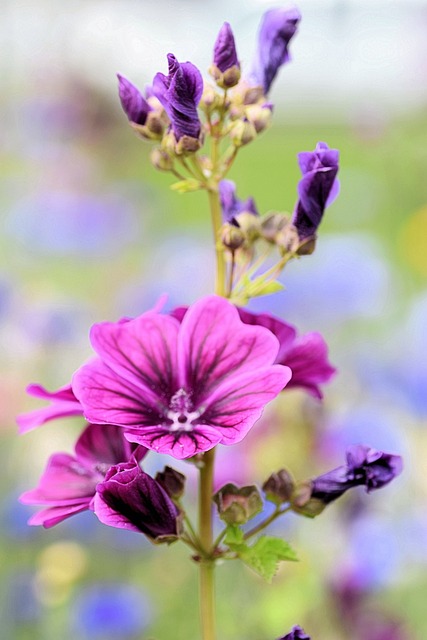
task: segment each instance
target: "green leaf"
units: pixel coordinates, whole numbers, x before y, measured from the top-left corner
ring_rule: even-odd
[[[279,538],[268,536],[261,536],[253,546],[249,547],[242,544],[237,552],[242,561],[270,583],[275,574],[281,561],[297,561],[296,553],[286,541]]]
[[[195,179],[189,178],[190,179],[183,180],[173,183],[170,187],[171,189],[180,193],[185,193],[189,192],[196,191],[201,188],[201,183]]]

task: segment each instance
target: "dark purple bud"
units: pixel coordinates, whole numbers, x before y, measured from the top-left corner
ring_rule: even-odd
[[[290,633],[279,639],[277,640],[311,640],[311,639],[300,626],[294,626]]]
[[[237,216],[242,213],[248,213],[257,216],[259,215],[253,198],[249,198],[245,201],[239,200],[236,195],[236,187],[234,182],[230,180],[222,180],[219,184],[219,194],[223,217],[224,222],[227,222],[235,226],[239,226]]]
[[[145,125],[147,120],[148,115],[152,108],[145,99],[138,89],[129,81],[124,77],[117,73],[119,84],[119,95],[122,107],[130,122],[140,125]]]
[[[214,63],[222,73],[235,66],[239,68],[240,66],[237,55],[234,36],[230,24],[225,22],[221,28],[217,37],[214,47]]]
[[[155,479],[172,499],[178,499],[184,494],[185,481],[186,479],[184,475],[176,470],[168,466],[166,466],[163,471],[156,474]]]
[[[326,143],[320,141],[313,152],[303,152],[298,155],[299,164],[303,177],[298,185],[299,199],[292,217],[291,222],[296,228],[301,244],[315,237],[316,232],[323,216],[324,209],[337,197],[339,190],[339,184],[336,178],[339,166],[339,151],[335,149],[330,149]]]
[[[324,504],[328,504],[338,498],[349,489],[363,484],[369,492],[383,487],[402,472],[402,458],[396,455],[380,452],[363,445],[355,445],[348,448],[346,452],[347,464],[333,470],[312,480],[311,498],[319,500]]]
[[[273,473],[263,484],[262,488],[266,495],[266,499],[278,505],[289,501],[292,495],[294,488],[294,482],[292,477],[288,471],[284,469],[280,469],[277,473]]]
[[[191,62],[179,63],[173,54],[168,54],[168,77],[161,73],[157,73],[153,82],[153,92],[162,104],[170,119],[173,132],[177,141],[184,137],[198,140],[201,132],[201,124],[198,116],[197,107],[203,91],[203,79],[198,69]]]
[[[255,485],[247,486],[240,488],[229,482],[214,494],[213,499],[217,506],[220,518],[228,524],[243,524],[256,515],[262,510],[263,502],[259,492]]]
[[[180,526],[179,511],[160,484],[140,469],[138,463],[135,461],[113,466],[107,473],[104,482],[97,485],[97,493],[94,500],[94,510],[100,521],[107,525],[143,533],[155,543],[172,542],[179,536]]]
[[[258,37],[258,50],[254,61],[250,78],[250,84],[256,84],[262,86],[265,96],[269,92],[271,85],[277,74],[280,67],[290,59],[288,48],[290,41],[296,32],[301,16],[299,12],[296,8],[284,9],[286,8],[277,8],[266,12],[263,17],[260,27]]]
[[[239,82],[240,76],[240,64],[238,60],[233,32],[229,23],[225,22],[221,29],[215,42],[213,64],[210,70],[218,85],[224,88],[229,88],[234,86]]]

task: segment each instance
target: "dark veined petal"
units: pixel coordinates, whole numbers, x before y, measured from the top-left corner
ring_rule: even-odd
[[[276,397],[289,381],[291,377],[291,369],[280,365],[273,365],[265,368],[259,368],[255,371],[247,372],[232,377],[215,390],[209,398],[201,419],[207,425],[215,427],[221,435],[221,443],[228,445],[241,441],[261,415],[266,404]]]
[[[143,471],[136,462],[112,466],[103,482],[98,485],[97,492],[94,502],[94,511],[101,522],[110,526],[143,533],[154,541],[166,540],[171,541],[177,537],[179,533],[178,517],[179,511],[160,484]]]
[[[211,449],[219,443],[221,439],[221,434],[218,430],[204,424],[199,426],[195,426],[189,431],[171,431],[169,428],[160,426],[151,428],[146,428],[138,433],[130,433],[126,432],[126,436],[131,442],[135,442],[159,453],[167,454],[179,459],[183,459],[188,458]]]
[[[170,397],[177,387],[177,379],[176,346],[179,325],[173,318],[153,312],[148,312],[138,317],[125,323],[103,323],[94,325],[90,334],[92,345],[104,363],[119,376],[141,390],[148,395],[162,399]],[[90,368],[91,362],[85,367]]]
[[[214,389],[227,377],[242,374],[273,363],[277,354],[279,345],[275,336],[265,328],[245,325],[240,319],[236,308],[226,300],[218,296],[209,296],[193,304],[183,318],[180,330],[178,348],[178,360],[182,386],[192,390],[192,401],[195,406],[205,402]]]

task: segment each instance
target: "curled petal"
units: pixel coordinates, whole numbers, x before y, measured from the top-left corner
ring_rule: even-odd
[[[124,77],[117,73],[119,84],[119,95],[122,107],[130,122],[141,125],[145,125],[148,114],[152,109],[151,107],[137,88],[129,81]]]
[[[221,28],[217,37],[214,47],[214,57],[213,61],[216,66],[223,73],[233,67],[240,67],[237,55],[234,37],[230,24],[225,22]]]
[[[97,492],[94,502],[94,510],[100,521],[110,526],[143,533],[155,542],[162,541],[171,541],[179,536],[179,511],[160,484],[143,471],[135,461],[126,464],[122,464],[111,468],[104,481],[98,485]]]

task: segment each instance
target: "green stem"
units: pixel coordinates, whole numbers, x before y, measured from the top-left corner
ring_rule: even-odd
[[[275,511],[267,518],[256,526],[250,530],[244,535],[244,539],[246,540],[252,537],[264,529],[270,524],[277,518],[281,515],[291,510],[290,506],[283,508],[277,507]]]
[[[214,560],[208,556],[211,553],[213,541],[212,520],[212,503],[213,481],[215,451],[212,449],[204,454],[204,464],[200,471],[199,506],[199,538],[202,550],[207,556],[200,558],[200,608],[202,632],[202,640],[215,640],[215,617],[214,613],[215,609],[214,596]]]
[[[224,249],[220,241],[220,231],[222,224],[222,215],[218,189],[209,188],[208,192],[211,214],[216,257],[216,270],[215,293],[221,296],[225,296],[226,294],[225,288],[226,272]]]

